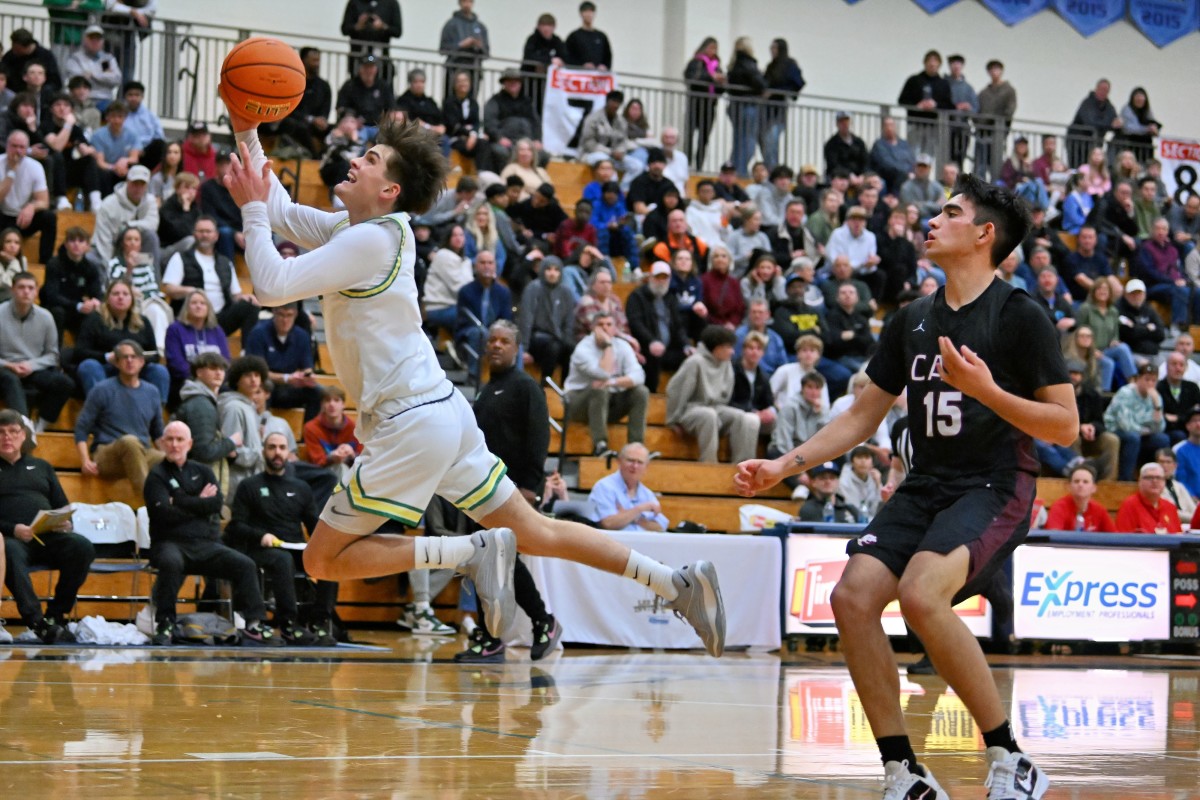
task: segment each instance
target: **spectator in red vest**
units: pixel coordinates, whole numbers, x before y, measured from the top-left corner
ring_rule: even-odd
[[[1138,490],[1124,501],[1118,511],[1116,522],[1117,531],[1121,532],[1169,534],[1183,532],[1176,507],[1163,497],[1165,485],[1165,472],[1157,462],[1148,462],[1142,466],[1139,473]]]
[[[1071,471],[1069,494],[1059,498],[1050,506],[1044,528],[1049,530],[1100,532],[1115,532],[1116,528],[1110,515],[1099,503],[1092,499],[1096,491],[1096,473],[1090,465],[1080,465]]]

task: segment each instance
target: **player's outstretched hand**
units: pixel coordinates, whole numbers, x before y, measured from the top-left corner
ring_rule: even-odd
[[[953,387],[974,398],[978,399],[995,386],[989,367],[977,354],[965,345],[956,349],[949,337],[941,336],[938,341],[942,360],[940,367],[941,377]]]
[[[256,129],[258,125],[258,121],[242,116],[237,113],[235,105],[229,99],[225,92],[223,84],[218,84],[218,93],[222,100],[226,106],[232,130],[236,133]]]
[[[239,142],[237,154],[231,154],[231,170],[223,181],[239,208],[253,201],[267,202],[269,195],[269,181],[271,166],[269,161],[265,163],[260,171],[253,168],[248,146],[243,142]]]
[[[784,477],[782,469],[776,460],[770,459],[752,459],[740,463],[734,479],[735,488],[740,495],[746,497],[752,497],[758,492],[769,488],[775,485]]]

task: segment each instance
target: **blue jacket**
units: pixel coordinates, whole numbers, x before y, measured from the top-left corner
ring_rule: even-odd
[[[263,358],[273,372],[288,373],[312,369],[314,365],[312,342],[309,333],[298,326],[293,326],[284,343],[280,343],[275,333],[274,320],[263,320],[254,326],[246,342],[245,353]]]
[[[788,353],[782,338],[774,329],[767,327],[766,332],[768,339],[768,345],[760,362],[760,367],[768,377],[779,367],[789,362]],[[749,330],[748,324],[742,324],[735,331],[737,338],[734,357],[735,364],[739,363],[743,343]]]
[[[482,307],[484,288],[476,278],[460,289],[457,298],[457,307],[456,338],[475,326],[475,322],[464,312],[468,310],[480,320],[485,322]],[[490,288],[491,322],[501,319],[513,320],[512,296],[508,288],[496,281]]]

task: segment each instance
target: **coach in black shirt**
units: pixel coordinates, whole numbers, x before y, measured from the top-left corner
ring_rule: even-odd
[[[258,581],[258,568],[251,558],[219,542],[222,498],[215,475],[207,465],[186,459],[192,444],[190,428],[176,420],[165,427],[161,442],[166,457],[149,471],[144,488],[144,498],[149,518],[152,546],[151,565],[159,571],[152,592],[155,611],[155,634],[152,641],[157,645],[170,644],[175,621],[176,598],[186,575],[197,574],[229,580],[232,586],[234,607],[246,620],[244,637],[254,643],[268,645],[282,644],[266,622],[266,611]]]
[[[306,483],[290,474],[288,441],[284,434],[276,432],[265,436],[262,453],[265,470],[240,482],[236,491],[226,537],[230,544],[248,555],[264,571],[276,597],[276,621],[287,644],[336,646],[331,627],[338,586],[336,582],[320,581],[316,582],[316,600],[306,627],[300,626],[296,588],[296,573],[303,570],[301,550],[283,549],[282,543],[300,544],[306,541],[302,527],[311,534],[315,529],[319,514],[312,491]]]
[[[13,410],[2,410],[0,414],[0,531],[4,539],[4,552],[7,563],[5,582],[15,600],[23,621],[44,643],[73,642],[75,637],[65,628],[64,621],[75,604],[78,591],[85,580],[95,555],[92,543],[83,536],[70,532],[69,525],[35,536],[30,527],[38,512],[62,508],[69,502],[49,462],[22,453],[27,434],[21,415]],[[39,600],[30,578],[30,567],[43,566],[57,570],[59,574],[54,596],[43,615]]]

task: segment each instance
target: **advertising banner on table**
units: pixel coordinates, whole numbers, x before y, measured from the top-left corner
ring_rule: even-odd
[[[1097,670],[1084,673],[1072,670],[1015,669],[1013,677],[1011,720],[1015,737],[1032,752],[1042,756],[1078,757],[1080,753],[1121,752],[1162,753],[1168,744],[1168,731],[1171,726],[1170,675],[1164,672]]]
[[[934,14],[958,2],[958,0],[914,0],[918,6],[930,14]]]
[[[617,78],[614,73],[564,67],[551,66],[547,75],[542,118],[542,138],[544,149],[553,155],[575,155],[584,120],[592,111],[603,106],[605,95],[610,91],[617,88]]]
[[[1195,32],[1200,22],[1200,0],[1129,0],[1129,11],[1132,21],[1144,35],[1160,48],[1164,47],[1184,36]]]
[[[1040,12],[1048,7],[1050,0],[982,0],[983,4],[1006,25],[1013,26]]]
[[[1185,204],[1187,197],[1193,194],[1200,194],[1200,180],[1200,142],[1193,140],[1165,138],[1156,139],[1155,148],[1158,160],[1162,163],[1162,178],[1169,196],[1179,205]]]
[[[847,537],[794,534],[787,539],[785,588],[787,595],[785,634],[835,634],[836,628],[830,599],[833,589],[840,578],[848,559],[845,552]],[[991,633],[992,608],[982,597],[974,597],[954,607],[956,614],[964,620],[972,634],[978,637],[989,637]],[[905,636],[906,630],[898,603],[892,603],[884,610],[883,623],[885,632],[890,636]]]
[[[1060,16],[1085,37],[1089,37],[1118,21],[1125,15],[1127,0],[1054,0],[1054,6]]]
[[[1168,639],[1170,618],[1169,553],[1164,550],[1098,550],[1041,546],[1022,546],[1014,553],[1014,593],[1015,633],[1020,638],[1059,640],[1119,641],[1163,640]]]

